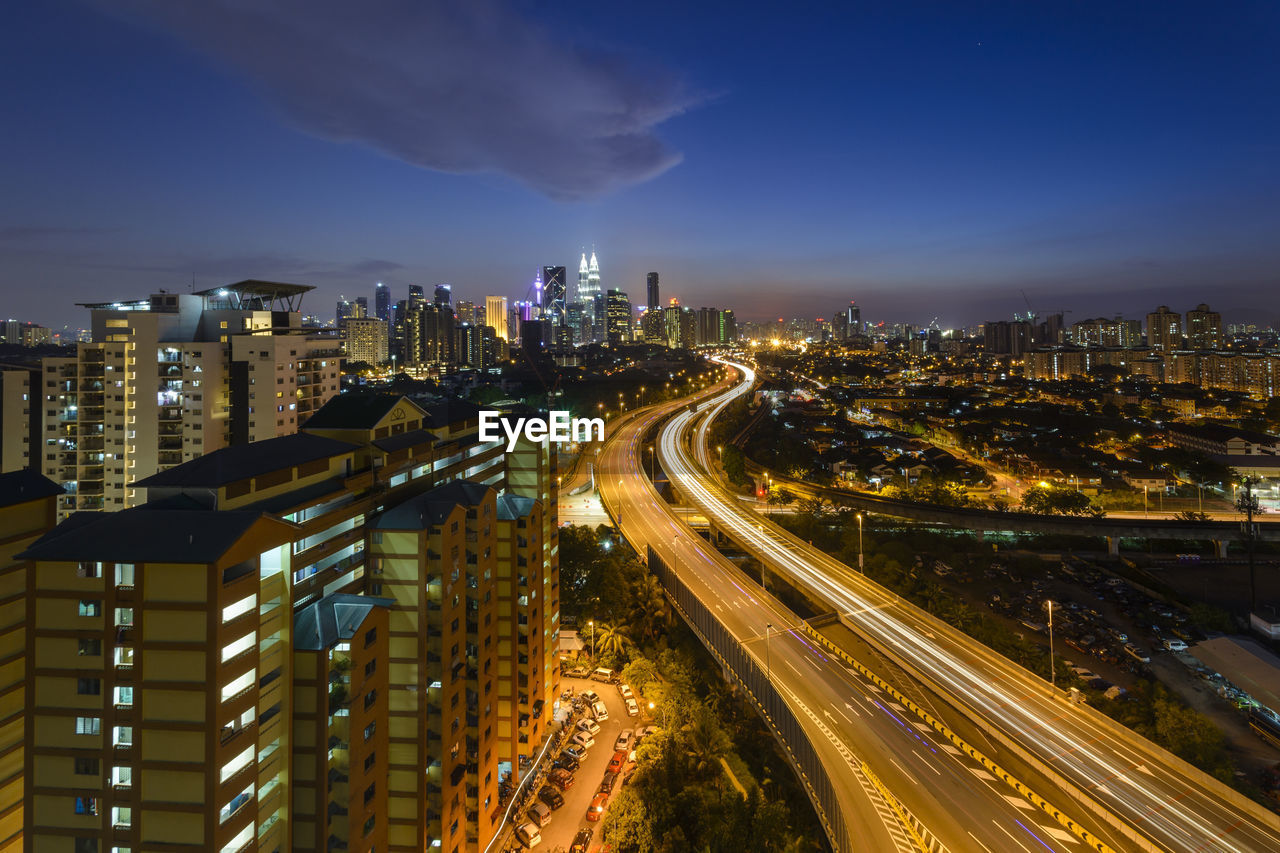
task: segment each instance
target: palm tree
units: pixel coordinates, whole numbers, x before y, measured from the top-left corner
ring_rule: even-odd
[[[637,625],[639,635],[649,641],[653,641],[664,634],[670,623],[671,613],[660,582],[655,575],[644,575],[637,584],[633,596],[634,600],[632,622]]]
[[[634,644],[629,636],[629,630],[626,625],[617,623],[606,625],[602,623],[599,627],[597,642],[598,654],[612,652],[620,656],[624,654],[626,646]]]

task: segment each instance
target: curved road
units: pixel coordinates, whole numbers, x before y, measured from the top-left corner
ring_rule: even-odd
[[[1280,818],[1089,708],[1078,708],[1053,695],[1043,681],[859,576],[855,571],[747,510],[689,458],[680,437],[694,425],[694,413],[682,412],[664,428],[659,445],[660,462],[677,487],[719,529],[731,536],[757,558],[817,593],[863,634],[878,641],[886,652],[912,670],[932,689],[965,705],[1011,748],[1020,748],[1110,812],[1133,833],[1134,839],[1113,845],[1120,849],[1280,851]],[[1083,808],[1057,792],[1041,792],[1069,812]],[[718,404],[751,390],[748,378]],[[704,464],[707,456],[704,424],[698,451]]]
[[[1082,851],[1083,845],[1026,803],[931,731],[922,731],[899,704],[819,649],[795,627],[797,617],[746,579],[738,568],[682,523],[656,494],[640,469],[641,440],[647,430],[676,407],[665,406],[636,415],[601,452],[599,486],[628,540],[642,553],[651,545],[770,674],[774,683],[804,726],[837,789],[854,850],[920,850],[919,846],[862,767],[864,763],[913,819],[910,823],[928,850]]]

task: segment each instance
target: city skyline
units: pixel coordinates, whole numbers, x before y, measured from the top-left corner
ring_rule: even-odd
[[[7,203],[0,210],[1,281],[10,315],[56,327],[77,322],[75,304],[106,291],[135,296],[252,278],[312,284],[322,305],[346,292],[449,281],[462,292],[521,295],[538,264],[565,263],[593,245],[606,257],[609,286],[637,292],[651,269],[687,304],[734,302],[743,319],[828,315],[831,300],[854,297],[883,319],[911,321],[922,301],[950,327],[1023,311],[1022,289],[1037,308],[1138,316],[1159,304],[1194,306],[1210,288],[1222,313],[1275,325],[1275,207],[1277,118],[1257,109],[1274,74],[1266,60],[1276,9],[1252,3],[1215,16],[1191,4],[1166,5],[1158,28],[1138,11],[1093,4],[1062,10],[958,12],[932,3],[911,10],[774,17],[744,8],[726,39],[713,9],[697,9],[671,32],[662,9],[584,14],[574,3],[530,17],[497,3],[452,16],[437,6],[375,8],[359,22],[319,9],[310,35],[259,28],[252,45],[295,62],[299,74],[244,57],[233,34],[246,22],[217,4],[186,14],[139,1],[127,12],[55,5],[21,10],[1,60],[20,85],[2,96],[5,113],[24,117],[2,144]],[[440,70],[417,55],[448,37],[441,55],[466,54],[449,83],[461,97],[451,101],[420,87],[386,91],[387,70],[398,60],[427,78]],[[498,115],[473,105],[518,82],[529,89],[531,110]],[[377,43],[382,58],[362,73],[323,66],[336,51]],[[806,60],[782,65],[755,62],[763,47],[804,43]],[[466,73],[498,56],[510,61],[477,81]],[[387,127],[380,107],[404,112],[403,126]],[[431,137],[417,149],[404,143],[405,129]],[[545,56],[544,68],[530,75],[520,59]],[[533,145],[479,143],[497,134]],[[288,14],[263,6],[266,21]]]

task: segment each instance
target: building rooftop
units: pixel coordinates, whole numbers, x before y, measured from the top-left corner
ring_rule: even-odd
[[[331,398],[302,425],[302,429],[373,429],[379,421],[403,399],[408,400],[403,395],[380,393],[342,393]]]
[[[508,493],[500,495],[496,498],[497,506],[497,515],[500,520],[513,520],[530,516],[537,501],[533,498]]]
[[[320,651],[332,648],[336,643],[351,639],[359,630],[368,614],[376,607],[388,608],[394,599],[338,593],[329,595],[297,612],[294,617],[294,647],[301,650]]]
[[[372,520],[369,526],[376,529],[417,530],[442,523],[457,506],[474,506],[480,503],[488,492],[494,491],[491,486],[464,480],[456,480],[409,499]]]
[[[431,426],[439,428],[470,421],[478,421],[481,407],[475,404],[456,398],[449,397],[425,407],[427,417],[426,422]]]
[[[314,286],[258,280],[245,280],[240,282],[197,292],[195,295],[203,297],[211,307],[238,310],[261,310],[300,311],[302,295],[314,289]]]
[[[385,439],[374,440],[372,445],[385,452],[390,453],[398,450],[424,444],[433,445],[439,441],[434,434],[426,430],[420,429],[391,436]]]
[[[24,559],[55,561],[74,561],[85,560],[136,563],[158,562],[196,564],[211,563],[219,559],[255,524],[264,522],[292,532],[294,526],[258,512],[175,509],[145,505],[115,512],[77,512],[33,544],[19,556]]]
[[[298,433],[290,435],[222,448],[135,482],[134,487],[216,487],[313,461],[358,450],[358,445],[312,434]]]
[[[31,469],[25,468],[0,475],[0,507],[11,506],[62,494],[64,490],[62,486]]]

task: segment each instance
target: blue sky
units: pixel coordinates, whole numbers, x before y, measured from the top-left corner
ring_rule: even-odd
[[[462,297],[523,296],[539,264],[575,265],[582,248],[598,250],[607,287],[622,287],[638,302],[647,270],[661,272],[664,294],[693,305],[733,306],[742,318],[825,316],[851,298],[875,319],[970,324],[1024,310],[1023,289],[1036,309],[1072,309],[1072,319],[1208,301],[1231,321],[1280,322],[1280,75],[1274,55],[1280,12],[1276,3],[735,3],[439,3],[402,0],[173,4],[155,0],[53,2],[16,7],[0,30],[0,261],[0,313],[56,326],[88,319],[73,303],[261,277],[317,285],[305,307],[327,317],[338,294],[365,295],[382,279],[402,298],[406,285],[450,282]]]

